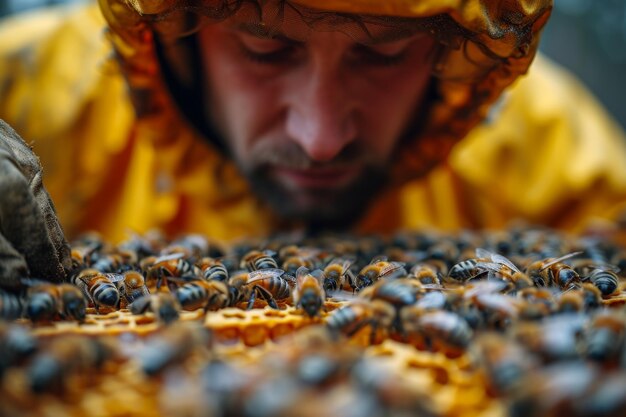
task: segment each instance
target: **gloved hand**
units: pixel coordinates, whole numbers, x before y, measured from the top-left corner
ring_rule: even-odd
[[[0,286],[6,288],[17,287],[21,278],[28,276],[58,282],[64,279],[71,264],[70,249],[65,239],[49,195],[43,186],[41,165],[31,149],[10,126],[0,119]]]

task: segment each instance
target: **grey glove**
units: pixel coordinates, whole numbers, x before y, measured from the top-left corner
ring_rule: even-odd
[[[39,160],[28,146],[10,126],[0,119],[0,287],[18,287],[20,279],[28,276],[58,282],[64,279],[71,264],[70,249],[65,239],[52,202],[42,183],[42,172]]]

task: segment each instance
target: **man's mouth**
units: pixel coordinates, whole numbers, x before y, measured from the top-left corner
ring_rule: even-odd
[[[271,167],[271,175],[286,187],[291,190],[314,189],[337,189],[344,188],[355,180],[361,171],[358,167],[315,167],[300,169],[278,166]]]

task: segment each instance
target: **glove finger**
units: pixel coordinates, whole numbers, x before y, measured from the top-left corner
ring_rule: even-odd
[[[42,176],[41,171],[31,180],[30,187],[31,191],[39,207],[40,212],[43,213],[43,220],[51,243],[54,248],[54,252],[56,263],[61,267],[56,273],[64,277],[71,267],[71,250],[69,245],[65,239],[63,231],[58,219],[54,205],[48,193],[44,187],[42,181]],[[35,265],[31,265],[32,272],[35,274]]]
[[[61,265],[62,270],[57,271],[56,274],[63,275],[71,269],[71,258],[70,249],[58,220],[54,206],[42,182],[42,172],[39,159],[33,152],[30,146],[4,121],[0,120],[0,160],[4,156],[15,163],[15,165],[21,172],[28,183],[32,194],[39,207],[39,211],[43,214],[44,222],[47,228],[49,240],[55,248],[56,262]],[[45,270],[40,272],[38,267],[29,263],[33,274],[42,274]]]
[[[0,234],[0,287],[7,288],[17,288],[20,286],[21,278],[28,276],[28,270],[26,261],[14,247],[10,243],[5,237]]]
[[[31,274],[38,278],[43,278],[54,281],[61,281],[65,276],[65,271],[59,260],[56,247],[50,238],[45,220],[25,178],[15,165],[7,159],[0,159],[0,229],[5,238],[17,252],[23,256],[26,261]]]

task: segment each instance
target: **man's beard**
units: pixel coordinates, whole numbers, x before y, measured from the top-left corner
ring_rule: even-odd
[[[262,148],[254,152],[254,162],[251,167],[245,167],[240,165],[240,169],[250,184],[253,192],[263,201],[267,203],[282,220],[304,222],[309,228],[322,230],[326,229],[339,230],[351,228],[363,215],[373,199],[388,182],[387,167],[388,163],[381,164],[379,160],[375,163],[367,153],[353,144],[348,145],[336,158],[329,162],[319,163],[311,160],[301,148],[291,141],[286,145]],[[360,170],[358,177],[341,187],[325,188],[303,188],[291,191],[272,176],[272,167],[278,167],[292,169],[338,168],[358,166]]]

